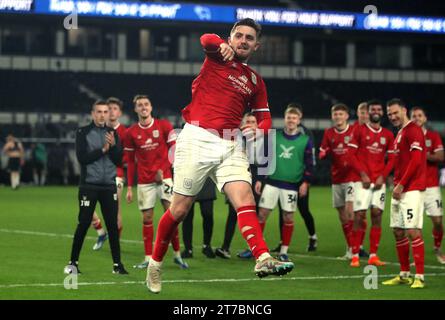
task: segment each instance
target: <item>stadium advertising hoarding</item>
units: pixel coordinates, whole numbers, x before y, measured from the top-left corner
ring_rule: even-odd
[[[351,30],[368,30],[402,32],[435,33],[445,33],[445,18],[388,15],[357,13],[317,11],[283,9],[271,8],[226,6],[205,4],[159,3],[154,2],[146,3],[118,1],[78,0],[0,0],[0,12],[8,12],[59,15],[67,15],[76,11],[79,16],[157,20],[164,20],[217,23],[232,23],[239,19],[250,17],[263,24],[280,26],[318,28],[329,28]]]

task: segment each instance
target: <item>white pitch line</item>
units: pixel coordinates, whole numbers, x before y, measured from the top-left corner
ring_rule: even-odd
[[[0,228],[0,232],[17,234],[32,235],[38,236],[57,237],[68,238],[72,239],[74,236],[70,234],[63,234],[51,233],[41,232],[22,230],[1,229]],[[144,242],[142,241],[134,240],[130,240],[120,239],[120,242],[126,243],[137,244],[141,244]],[[87,236],[86,239],[95,240],[98,238],[96,237]]]
[[[188,283],[192,284],[195,283],[212,283],[235,282],[267,281],[284,281],[307,280],[339,280],[360,279],[365,277],[368,275],[342,275],[338,276],[318,276],[296,277],[278,277],[263,279],[254,278],[234,279],[206,279],[174,280],[163,280],[162,283],[165,284]],[[79,282],[77,286],[95,286],[118,285],[132,285],[137,284],[144,285],[145,281],[123,281],[121,282]],[[0,285],[0,289],[31,287],[62,287],[64,286],[63,282],[59,283],[45,283],[23,284],[18,284]],[[445,273],[428,273],[424,276],[431,277],[444,277]],[[388,278],[396,276],[398,274],[388,274],[384,275],[379,275],[378,278]]]
[[[16,234],[20,234],[40,236],[57,237],[68,238],[72,239],[74,235],[67,234],[49,233],[24,230],[0,229],[0,233],[1,232]],[[297,254],[289,253],[289,256],[293,256],[301,258],[308,258],[325,260],[338,261],[342,261],[341,259],[334,257],[325,256],[309,255]],[[138,244],[142,244],[144,241],[134,240],[128,240],[122,239],[119,241],[123,243]],[[445,270],[445,266],[425,265],[424,267],[426,268],[440,270]],[[399,262],[389,262],[385,261],[388,265],[399,266]],[[96,240],[98,238],[94,237],[87,236],[86,239],[92,240]]]

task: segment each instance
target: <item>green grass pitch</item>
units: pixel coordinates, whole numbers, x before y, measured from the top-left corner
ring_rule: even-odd
[[[307,232],[298,213],[296,217],[296,224],[290,250],[290,257],[296,265],[294,271],[282,278],[270,277],[260,280],[253,274],[254,260],[244,261],[236,257],[236,252],[246,248],[238,230],[231,245],[232,260],[207,259],[200,251],[202,236],[202,221],[198,210],[195,214],[194,235],[194,258],[188,260],[189,270],[181,270],[173,263],[170,249],[165,261],[163,271],[163,291],[158,295],[150,294],[144,284],[145,271],[133,269],[133,265],[141,261],[143,256],[141,217],[135,203],[130,205],[122,203],[124,228],[121,245],[123,262],[130,273],[127,277],[111,274],[112,265],[108,242],[99,253],[92,250],[96,235],[94,230],[90,229],[80,257],[80,267],[83,273],[79,277],[78,289],[66,290],[63,285],[64,279],[63,268],[68,261],[77,217],[77,187],[48,187],[38,188],[25,186],[16,192],[4,187],[0,188],[0,299],[181,299],[355,299],[445,299],[445,266],[438,264],[432,250],[431,221],[425,217],[424,227],[426,260],[426,289],[414,290],[406,286],[384,287],[380,282],[397,273],[398,269],[394,240],[389,227],[389,210],[384,213],[383,232],[379,254],[382,259],[391,263],[378,269],[379,282],[378,289],[364,289],[364,260],[360,269],[351,269],[347,262],[334,258],[344,254],[345,244],[336,212],[331,207],[331,193],[329,187],[312,187],[310,201],[316,224],[319,241],[318,252],[306,254]],[[217,247],[222,244],[227,208],[221,195],[215,203],[215,221],[212,246]],[[265,237],[270,247],[274,247],[279,241],[277,211],[273,212],[266,226]],[[156,223],[162,213],[159,205],[155,211]],[[367,234],[365,248],[369,247]]]

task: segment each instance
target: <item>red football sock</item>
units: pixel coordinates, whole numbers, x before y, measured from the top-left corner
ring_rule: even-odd
[[[373,226],[370,231],[370,254],[376,254],[379,246],[381,235],[381,227],[379,227]]]
[[[400,270],[403,272],[409,272],[410,270],[409,253],[409,241],[406,237],[401,240],[396,241],[396,247],[398,255],[398,257],[400,265]]]
[[[359,254],[360,250],[361,231],[360,229],[354,230],[356,229],[353,229],[350,236],[351,240],[352,254]]]
[[[443,226],[441,226],[441,230],[435,230],[437,229],[433,228],[434,248],[436,249],[439,249],[441,247],[441,243],[443,238]]]
[[[176,228],[175,233],[174,231],[173,237],[171,241],[172,246],[174,251],[176,252],[180,251],[180,246],[179,235],[178,228]]]
[[[288,224],[284,223],[282,227],[282,245],[287,246],[290,244],[294,228],[294,223],[290,223]]]
[[[360,245],[362,246],[363,244],[367,229],[367,221],[366,219],[362,221],[362,225],[360,231]]]
[[[413,252],[413,256],[415,264],[416,270],[416,274],[423,275],[424,273],[424,242],[422,238],[418,237],[412,241],[411,245]]]
[[[240,207],[237,211],[237,216],[238,226],[241,232],[243,237],[248,244],[250,249],[257,260],[261,255],[261,254],[269,252],[266,244],[264,240],[260,225],[256,213],[256,205],[252,205],[248,206]]]
[[[344,224],[342,224],[342,227],[344,234],[348,247],[352,247],[352,237],[351,233],[353,226],[353,220],[351,220]]]
[[[152,255],[153,247],[153,236],[154,230],[153,223],[148,223],[150,224],[143,224],[143,238],[145,254],[147,256]]]
[[[169,208],[163,215],[160,220],[158,226],[154,249],[153,252],[152,259],[158,262],[162,261],[165,255],[172,238],[173,237],[179,223],[175,220],[170,211]]]

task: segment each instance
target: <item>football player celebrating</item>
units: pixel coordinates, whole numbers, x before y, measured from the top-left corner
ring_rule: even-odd
[[[390,227],[393,228],[400,267],[400,274],[394,278],[383,282],[384,285],[390,285],[411,284],[411,288],[419,289],[424,287],[424,242],[422,236],[424,202],[427,166],[425,140],[423,130],[413,122],[409,120],[405,103],[399,99],[393,99],[387,102],[387,115],[393,126],[399,129],[398,133],[395,139],[393,148],[394,152],[394,186],[391,202],[391,210]],[[414,282],[410,275],[410,240],[416,271]]]
[[[352,237],[351,235],[354,221],[353,217],[354,186],[354,182],[360,181],[359,175],[352,169],[349,158],[349,149],[348,145],[352,139],[354,130],[348,123],[349,115],[349,110],[346,105],[341,103],[334,105],[331,109],[331,115],[334,126],[325,130],[322,142],[320,148],[319,158],[324,159],[329,154],[332,160],[331,169],[332,191],[333,207],[337,209],[347,245],[347,250],[344,259],[352,259]]]
[[[427,175],[425,197],[425,210],[427,215],[431,218],[433,225],[434,251],[439,263],[445,264],[445,255],[440,251],[443,234],[443,225],[442,218],[443,214],[441,190],[439,184],[439,163],[444,162],[444,147],[439,133],[432,130],[426,129],[427,118],[424,109],[420,107],[415,107],[411,109],[411,117],[412,121],[422,128],[425,136],[425,141],[427,152]]]
[[[145,251],[145,258],[143,262],[133,267],[145,270],[152,255],[154,232],[153,222],[154,208],[157,197],[160,198],[162,205],[166,211],[170,205],[170,202],[173,191],[171,164],[169,160],[169,152],[175,143],[176,135],[171,124],[166,120],[153,118],[151,113],[153,108],[148,96],[144,95],[136,95],[133,100],[138,118],[138,122],[128,129],[124,144],[128,162],[127,175],[128,186],[126,198],[128,203],[133,202],[133,192],[134,178],[136,167],[138,176],[137,187],[138,208],[142,213],[144,247]],[[174,252],[174,262],[178,264],[182,268],[188,268],[188,265],[181,259],[178,231],[179,230],[175,229],[171,241]]]
[[[372,225],[370,233],[370,256],[367,264],[379,266],[384,265],[377,255],[377,250],[379,245],[381,234],[381,219],[383,211],[385,207],[386,179],[393,168],[393,155],[392,150],[394,137],[391,131],[381,126],[381,121],[384,114],[382,103],[376,100],[373,100],[367,103],[369,110],[370,122],[356,127],[352,140],[348,145],[350,147],[351,161],[352,166],[361,177],[361,181],[355,183],[354,188],[355,196],[354,207],[354,224],[352,234],[352,239],[353,243],[352,248],[353,257],[350,265],[353,267],[360,267],[359,256],[360,246],[362,242],[364,229],[363,225],[366,220],[366,212],[370,208]],[[388,154],[388,160],[385,165],[385,158]]]

